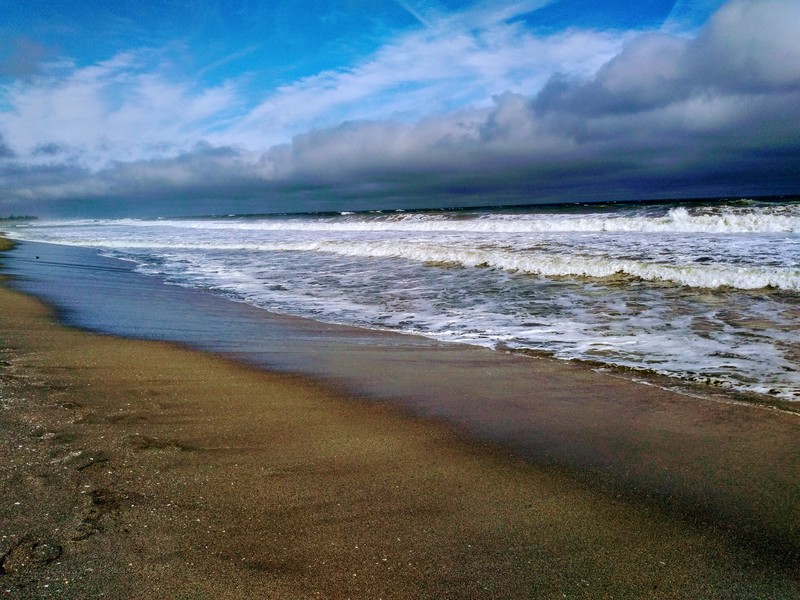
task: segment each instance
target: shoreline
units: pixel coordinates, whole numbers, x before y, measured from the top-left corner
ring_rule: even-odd
[[[800,534],[797,530],[798,489],[781,489],[780,481],[797,482],[799,455],[787,446],[784,464],[772,464],[772,487],[758,497],[771,499],[764,522],[722,524],[666,503],[657,488],[665,481],[638,476],[609,487],[597,480],[596,466],[563,468],[544,459],[520,458],[501,443],[473,439],[463,428],[434,415],[412,417],[406,407],[355,396],[334,383],[258,369],[176,345],[87,333],[55,324],[52,310],[0,283],[0,338],[3,352],[0,374],[4,437],[2,493],[10,534],[2,533],[0,589],[14,597],[127,596],[134,588],[140,597],[241,597],[244,592],[284,597],[603,597],[790,597],[800,594]],[[705,431],[745,436],[751,429],[768,459],[779,434],[799,431],[794,415],[732,408],[708,411],[683,402],[658,409],[662,419],[670,407],[691,413]],[[672,431],[651,428],[642,412],[629,418],[641,424],[628,458],[649,457],[658,466],[660,437]],[[747,482],[750,469],[763,469],[748,446],[724,458],[728,469],[722,476]],[[687,437],[684,462],[661,464],[677,477],[676,465],[710,476],[719,463],[696,464]],[[683,500],[730,494],[712,479]],[[582,368],[530,373],[535,377],[556,378],[589,370]],[[606,391],[630,395],[633,384],[609,385]],[[619,496],[618,490],[633,481],[641,487]],[[723,505],[742,500],[734,494]],[[642,397],[643,410],[654,400]]]
[[[287,328],[339,330],[343,336],[385,338],[419,339],[433,345],[467,348],[473,351],[488,352],[575,366],[581,369],[588,369],[638,385],[653,386],[671,394],[676,394],[691,398],[779,411],[800,416],[800,403],[768,394],[736,389],[697,381],[685,380],[647,368],[637,368],[587,359],[561,359],[546,351],[520,348],[508,348],[501,345],[496,348],[459,342],[442,341],[432,337],[380,328],[373,329],[316,320],[306,317],[273,312],[260,308],[255,309],[248,304],[216,296],[223,303],[229,303],[270,316],[274,324],[282,321],[288,324]],[[124,330],[106,329],[108,322],[99,326],[70,319],[68,314],[80,312],[80,308],[59,306],[60,302],[43,298],[41,290],[29,290],[15,286],[18,290],[33,296],[53,309],[59,321],[86,331],[126,337],[133,339],[159,339],[163,341],[181,343],[196,347],[192,340],[153,336],[152,331],[139,335],[133,335]],[[20,246],[65,248],[57,244],[46,242],[27,242],[4,237],[0,230],[0,252],[6,252]],[[277,365],[266,365],[267,369],[275,368],[304,375],[317,376],[321,374],[306,372],[305,367]],[[157,288],[166,284],[151,276],[138,276],[152,280]],[[200,345],[201,350],[217,353],[219,349]],[[246,350],[242,354],[244,362],[249,362]],[[108,259],[109,262],[126,262],[119,259]],[[264,366],[255,361],[255,367]],[[328,378],[329,374],[325,373],[321,377]],[[226,349],[222,354],[230,354]],[[26,260],[31,261],[32,254]]]

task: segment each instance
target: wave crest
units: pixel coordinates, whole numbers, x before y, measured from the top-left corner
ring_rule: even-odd
[[[90,220],[68,222],[37,223],[37,227],[70,226],[74,227],[103,225],[150,228],[171,228],[183,230],[278,231],[382,232],[527,233],[603,233],[709,233],[713,234],[782,233],[800,233],[800,205],[762,206],[727,206],[703,210],[690,210],[684,207],[674,207],[663,215],[610,216],[597,214],[580,215],[570,214],[504,213],[481,215],[467,215],[453,212],[432,214],[424,213],[372,214],[346,213],[334,216],[316,216],[246,219],[242,218],[220,219],[170,219],[148,220],[125,219],[104,221]]]

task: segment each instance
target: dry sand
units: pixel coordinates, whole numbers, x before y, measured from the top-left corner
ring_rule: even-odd
[[[0,597],[19,598],[800,598],[799,541],[794,533],[776,543],[774,531],[798,518],[797,489],[774,489],[764,492],[778,504],[773,531],[736,536],[736,523],[726,526],[688,519],[568,473],[518,460],[502,449],[468,441],[443,424],[410,417],[388,406],[349,398],[325,384],[257,370],[175,346],[78,332],[56,324],[45,305],[0,287]],[[798,416],[775,412],[768,419],[800,435]],[[764,409],[751,409],[756,418],[741,420],[737,427],[762,427]],[[730,478],[741,477],[741,464],[730,464]]]

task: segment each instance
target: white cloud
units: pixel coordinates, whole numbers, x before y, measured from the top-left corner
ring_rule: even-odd
[[[482,3],[465,12],[451,13],[427,9],[423,18],[429,27],[406,33],[350,67],[322,72],[264,92],[258,102],[234,81],[207,90],[196,87],[196,75],[176,72],[169,49],[143,49],[126,52],[94,65],[78,67],[67,62],[52,66],[38,78],[17,82],[0,89],[0,126],[7,145],[20,155],[30,155],[43,145],[60,147],[60,157],[97,170],[112,161],[126,161],[175,156],[200,140],[258,150],[290,140],[293,136],[313,128],[330,127],[347,120],[398,118],[410,121],[468,106],[490,106],[490,97],[508,90],[529,94],[537,92],[554,69],[580,75],[591,73],[619,50],[625,36],[574,30],[550,37],[539,37],[507,20],[549,3],[542,0]],[[39,154],[30,159],[35,165],[56,159],[54,154]]]
[[[800,37],[797,32],[800,21],[800,3],[796,0],[734,0],[722,7],[712,18],[707,26],[690,49],[689,57],[698,76],[727,87],[741,89],[747,87],[752,89],[800,87]]]
[[[161,64],[164,56],[152,51],[139,51],[121,54],[99,64],[78,68],[68,64],[51,66],[49,71],[31,80],[14,82],[0,91],[1,102],[10,108],[0,112],[0,128],[8,145],[19,155],[29,155],[42,145],[57,145],[63,149],[69,159],[94,168],[100,168],[110,160],[138,160],[154,155],[174,153],[196,143],[202,137],[209,122],[219,118],[239,102],[234,87],[227,85],[201,90],[193,89],[188,81],[176,81],[167,76]],[[30,158],[33,163],[54,159],[50,157]]]
[[[47,77],[7,90],[5,100],[17,110],[0,114],[0,160],[13,166],[0,171],[0,187],[10,197],[77,195],[147,198],[199,194],[235,197],[301,198],[306,203],[359,196],[366,203],[401,198],[428,199],[467,190],[491,199],[553,199],[603,194],[614,199],[715,194],[800,191],[797,157],[800,153],[800,43],[787,24],[800,22],[800,5],[789,0],[733,1],[724,6],[701,32],[692,37],[659,32],[612,34],[574,30],[543,38],[503,19],[487,19],[480,29],[468,29],[425,15],[434,27],[407,33],[351,68],[321,73],[281,87],[248,113],[241,108],[244,100],[234,83],[204,91],[167,74],[163,54],[129,53],[102,64]],[[69,168],[56,168],[66,155]]]
[[[220,143],[233,143],[254,149],[286,140],[294,134],[316,127],[327,127],[346,120],[399,118],[416,119],[468,105],[487,106],[492,95],[511,90],[523,93],[536,93],[553,71],[560,70],[580,75],[590,73],[619,51],[625,36],[598,32],[572,31],[546,37],[535,36],[518,25],[490,22],[490,26],[477,30],[458,28],[437,28],[411,33],[385,46],[368,59],[348,69],[325,72],[279,88],[240,122],[216,138]]]

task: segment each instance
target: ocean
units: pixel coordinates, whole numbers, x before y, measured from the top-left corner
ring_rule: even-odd
[[[685,203],[582,205],[547,207],[274,215],[231,215],[196,218],[48,220],[8,223],[2,229],[14,239],[96,249],[102,256],[125,261],[160,284],[192,288],[267,311],[376,330],[385,330],[487,347],[503,352],[543,354],[626,369],[633,377],[655,373],[683,382],[698,383],[785,400],[800,399],[800,201],[739,200]]]

